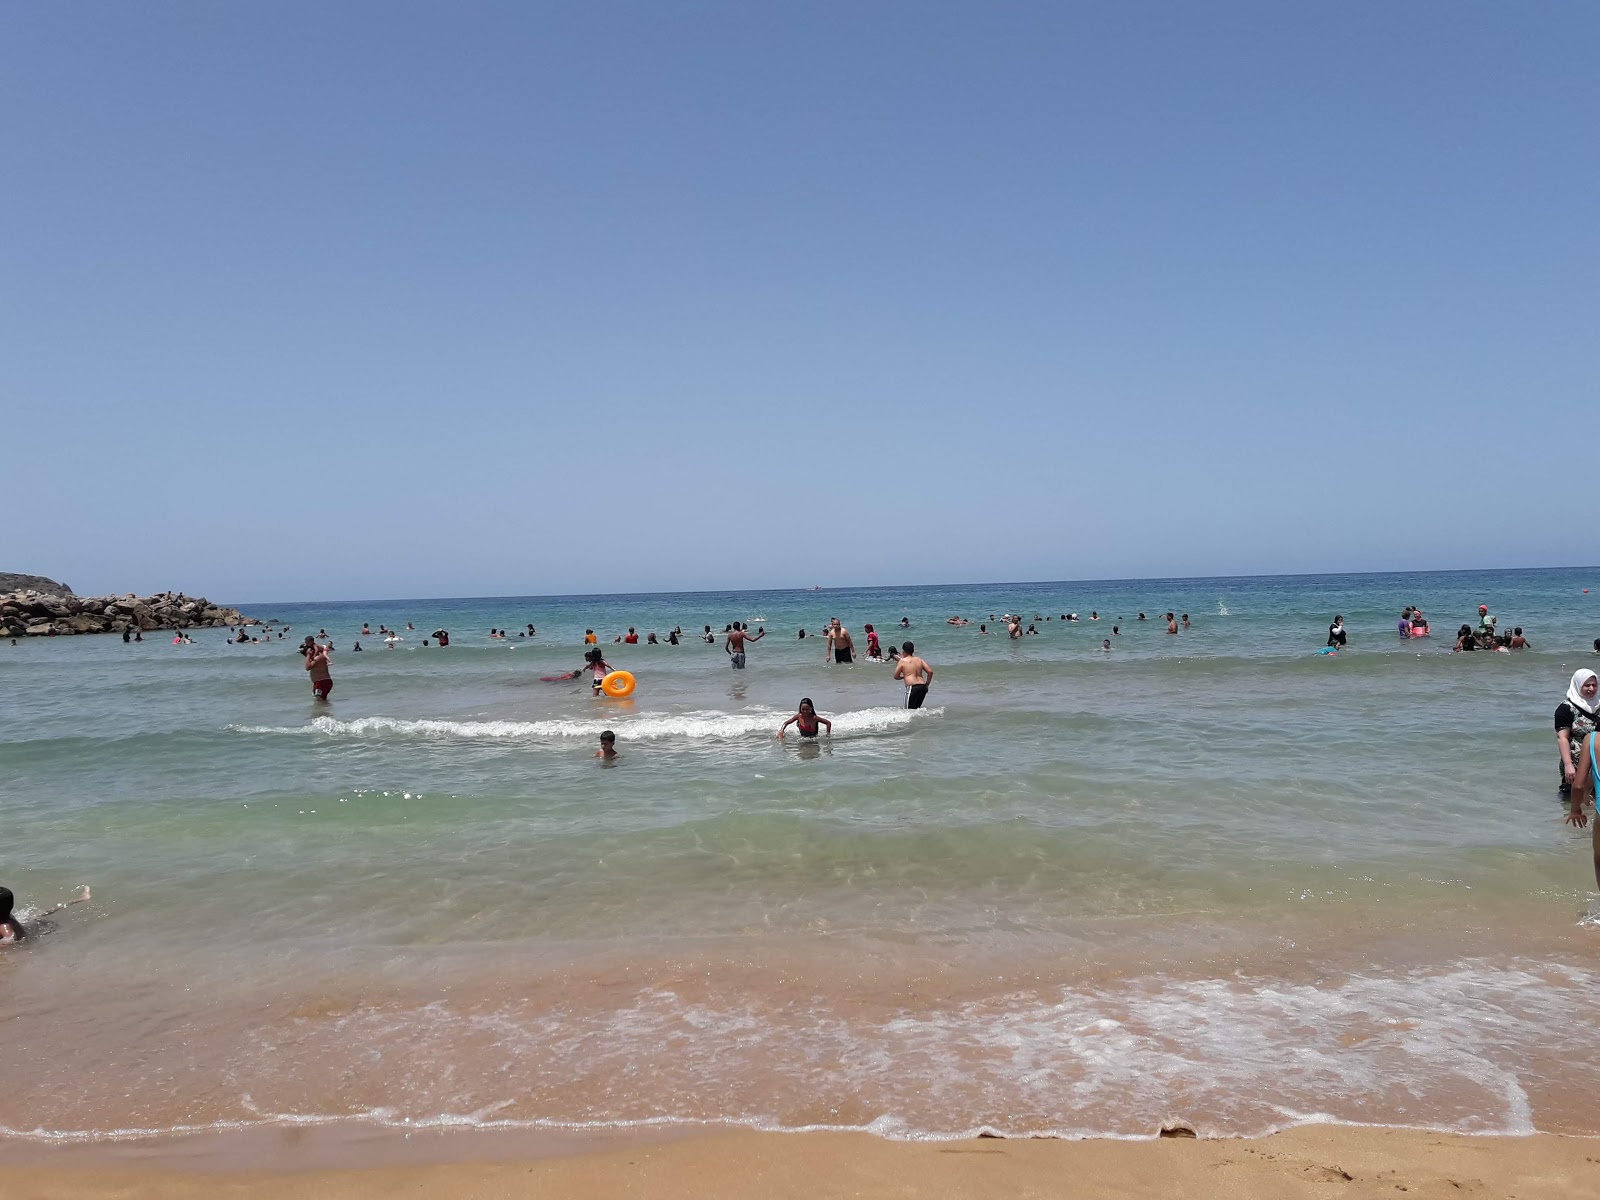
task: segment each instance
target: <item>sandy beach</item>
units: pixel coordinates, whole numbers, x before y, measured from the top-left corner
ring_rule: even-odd
[[[646,1197],[669,1200],[711,1197],[890,1197],[917,1198],[1098,1196],[1105,1197],[1175,1196],[1265,1200],[1305,1197],[1514,1197],[1519,1200],[1600,1196],[1600,1141],[1540,1134],[1522,1139],[1316,1125],[1260,1139],[1060,1140],[968,1140],[952,1142],[897,1142],[854,1133],[783,1134],[732,1132],[512,1161],[436,1161],[384,1167],[301,1169],[287,1146],[276,1169],[193,1169],[149,1150],[54,1151],[54,1162],[0,1169],[0,1194],[8,1200],[213,1200],[350,1200],[411,1195],[456,1200]],[[447,1139],[432,1145],[430,1153],[452,1154]]]

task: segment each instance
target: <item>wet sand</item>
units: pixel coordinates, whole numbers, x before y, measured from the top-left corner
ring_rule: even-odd
[[[950,1142],[896,1142],[854,1133],[713,1133],[654,1143],[634,1140],[573,1153],[571,1145],[544,1142],[539,1157],[497,1161],[475,1136],[453,1145],[447,1134],[419,1148],[435,1161],[418,1164],[403,1134],[391,1135],[389,1165],[310,1169],[284,1133],[272,1165],[217,1169],[214,1160],[155,1147],[52,1151],[28,1156],[34,1165],[0,1166],[0,1194],[8,1200],[213,1200],[360,1200],[396,1196],[426,1196],[443,1200],[650,1197],[654,1200],[698,1200],[705,1197],[936,1197],[1173,1196],[1260,1200],[1306,1197],[1514,1197],[1519,1200],[1600,1196],[1600,1140],[1539,1134],[1521,1139],[1314,1125],[1259,1139],[1088,1141],[979,1139]],[[380,1147],[369,1143],[357,1158],[384,1157]],[[234,1145],[233,1150],[253,1159],[263,1147]],[[462,1152],[476,1156],[468,1161],[437,1161]]]

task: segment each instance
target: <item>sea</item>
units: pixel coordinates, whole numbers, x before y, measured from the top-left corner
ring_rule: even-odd
[[[91,885],[93,899],[42,920],[39,937],[0,949],[0,1136],[85,1143],[195,1131],[351,1123],[410,1129],[862,1129],[910,1140],[994,1134],[1144,1138],[1178,1122],[1204,1136],[1254,1135],[1314,1121],[1491,1133],[1600,1133],[1600,938],[1589,832],[1563,823],[1551,715],[1600,633],[1600,568],[627,595],[238,604],[271,625],[265,641],[230,644],[229,632],[30,639],[0,647],[0,875],[25,919]],[[889,646],[910,640],[937,672],[926,708],[907,712],[891,666],[862,660],[867,622]],[[1482,603],[1532,643],[1518,653],[1451,653],[1454,632]],[[637,687],[627,699],[595,698],[580,669],[586,628]],[[315,702],[295,643],[324,629],[334,643],[332,701]],[[833,722],[831,737],[775,736],[804,696]],[[835,616],[854,634],[858,661],[836,666],[817,634]],[[735,620],[766,630],[733,670],[721,632]],[[1424,609],[1434,636],[1401,640],[1394,627],[1404,604]],[[1320,654],[1335,613],[1350,631],[1343,653]],[[1038,630],[1011,641],[999,621],[1010,611]],[[616,732],[617,761],[593,757],[603,729]],[[1169,635],[1168,609],[1192,626]]]

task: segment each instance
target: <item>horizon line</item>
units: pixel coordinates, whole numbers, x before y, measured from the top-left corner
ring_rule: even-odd
[[[921,590],[961,587],[1031,587],[1055,585],[1108,585],[1142,583],[1195,583],[1251,580],[1473,574],[1600,570],[1597,565],[1561,565],[1533,567],[1507,567],[1361,571],[1287,572],[1239,575],[1126,577],[1094,579],[1029,580],[850,585],[799,587],[728,588],[610,592],[604,593],[530,593],[491,595],[449,595],[373,598],[229,601],[226,606],[242,609],[273,604],[317,605],[418,603],[445,600],[501,601],[520,600],[600,600],[650,596],[761,595],[792,593],[809,594],[880,590]]]

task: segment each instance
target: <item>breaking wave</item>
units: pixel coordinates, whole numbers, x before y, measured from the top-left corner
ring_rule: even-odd
[[[757,736],[771,737],[786,713],[777,711],[729,713],[712,710],[670,714],[655,714],[628,719],[568,719],[529,721],[502,720],[484,721],[420,720],[376,716],[349,720],[321,716],[301,726],[262,726],[235,724],[224,727],[230,733],[368,738],[391,737],[484,740],[541,740],[575,738],[593,739],[603,729],[613,729],[629,740],[681,739],[732,740]],[[917,711],[884,707],[831,714],[834,738],[892,732],[943,714],[942,707]]]

